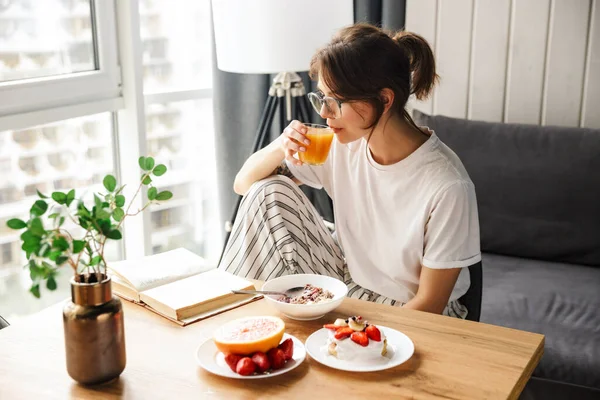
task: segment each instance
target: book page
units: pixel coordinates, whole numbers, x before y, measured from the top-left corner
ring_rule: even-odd
[[[124,283],[127,284],[139,292],[150,289],[216,268],[216,266],[208,264],[203,258],[184,248],[180,248],[166,252],[137,259],[133,259],[110,263],[108,269]]]
[[[188,314],[193,315],[202,312],[211,310],[211,303],[222,305],[227,301],[223,298],[231,298],[230,302],[236,301],[241,295],[232,294],[232,290],[248,289],[254,287],[252,282],[222,270],[215,269],[196,275],[148,290],[140,294],[140,299],[154,308],[167,314],[176,315]],[[183,311],[190,309],[189,313]]]

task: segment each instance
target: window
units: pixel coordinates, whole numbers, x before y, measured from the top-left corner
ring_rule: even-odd
[[[10,322],[68,297],[71,270],[61,269],[56,292],[43,291],[41,301],[28,292],[30,280],[17,232],[6,228],[7,219],[26,216],[38,190],[44,193],[74,187],[85,198],[101,188],[100,183],[106,173],[113,173],[126,182],[138,178],[137,157],[150,154],[171,170],[156,181],[157,187],[171,190],[175,196],[170,201],[151,208],[144,218],[132,219],[125,224],[124,239],[107,248],[108,260],[116,260],[133,253],[151,254],[179,247],[186,247],[213,262],[217,261],[222,246],[218,215],[212,110],[210,0],[179,0],[177,4],[164,0],[141,0],[134,2],[107,0],[0,0],[0,196],[0,314]]]
[[[212,107],[210,99],[147,105],[146,115],[147,145],[149,154],[167,165],[172,173],[162,181],[163,187],[173,192],[174,197],[171,201],[151,208],[152,218],[152,249],[154,253],[161,252],[183,246],[214,261],[218,258],[221,247],[220,242],[217,200]]]
[[[166,0],[141,0],[139,8],[140,12],[140,34],[143,46],[143,70],[144,92],[148,94],[207,88],[211,86],[211,42],[209,1],[183,1],[181,6],[174,6],[172,1]]]
[[[92,26],[91,1],[63,1],[55,2],[49,1],[34,3],[30,1],[13,1],[4,1],[4,7],[0,11],[0,81],[8,81],[96,70],[97,61],[94,52],[95,41]]]
[[[100,190],[102,178],[108,173],[114,173],[112,113],[102,113],[24,129],[0,132],[0,163],[5,166],[0,183],[0,281],[5,281],[0,286],[0,310],[5,318],[10,320],[22,313],[37,309],[38,306],[47,305],[50,300],[56,302],[68,296],[71,271],[67,268],[61,269],[58,289],[55,293],[44,292],[41,301],[28,294],[30,283],[28,271],[22,267],[27,263],[21,247],[19,232],[9,229],[5,222],[12,218],[26,219],[32,203],[37,197],[36,189],[46,194],[59,190],[75,188],[77,197],[89,200],[93,191]],[[119,242],[111,242],[106,253],[108,258],[114,260],[122,257]],[[102,150],[103,159],[91,159],[86,157],[88,152]],[[4,314],[4,310],[10,310],[9,314]],[[73,229],[72,223],[68,228]]]
[[[0,5],[0,116],[19,114],[88,101],[115,99],[120,96],[120,80],[117,56],[114,1],[110,0],[47,0],[43,1],[21,0],[4,0]]]
[[[172,173],[162,182],[175,195],[172,200],[162,205],[151,209],[151,222],[152,230],[150,242],[153,254],[183,246],[216,262],[220,254],[221,240],[218,218],[212,106],[210,87],[212,62],[211,55],[210,7],[209,0],[198,1],[186,0],[185,6],[173,7],[173,2],[166,0],[141,0],[139,5],[140,21],[140,34],[142,45],[143,82],[146,104],[145,110],[146,142],[148,153],[167,165]],[[169,21],[178,21],[175,25]]]

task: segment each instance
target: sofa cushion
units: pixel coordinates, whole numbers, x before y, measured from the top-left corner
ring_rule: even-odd
[[[600,130],[482,122],[428,115],[414,111],[416,124],[429,126],[461,159],[475,185],[480,217],[482,251],[494,253],[553,261],[600,266]]]
[[[544,354],[534,376],[592,387],[600,388],[600,309],[600,269],[586,266],[531,260],[483,253],[483,292],[481,322],[544,334],[545,338]]]

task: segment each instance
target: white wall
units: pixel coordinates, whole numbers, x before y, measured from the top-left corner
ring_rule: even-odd
[[[434,50],[441,80],[431,99],[424,102],[414,102],[413,107],[427,113],[479,120],[600,128],[600,0],[407,0],[406,29],[424,35]]]

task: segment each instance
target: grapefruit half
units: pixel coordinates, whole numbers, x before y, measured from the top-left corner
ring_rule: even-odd
[[[270,316],[251,316],[237,319],[229,322],[220,327],[215,333],[213,339],[217,349],[226,354],[250,355],[258,351],[266,352],[279,344],[283,336],[285,328],[285,322],[278,317]]]

